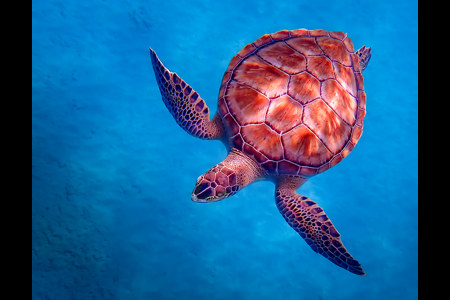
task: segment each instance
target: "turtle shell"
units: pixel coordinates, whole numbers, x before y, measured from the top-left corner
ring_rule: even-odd
[[[223,121],[230,145],[252,157],[271,175],[286,174],[310,176],[320,173],[337,164],[354,148],[362,133],[366,99],[358,57],[355,53],[351,39],[341,32],[328,32],[324,30],[312,30],[300,29],[290,31],[284,30],[268,35],[264,35],[252,43],[245,46],[238,54],[233,57],[224,75],[219,93],[218,112]]]

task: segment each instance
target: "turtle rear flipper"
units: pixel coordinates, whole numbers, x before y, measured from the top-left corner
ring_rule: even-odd
[[[366,48],[365,46],[362,47],[356,52],[357,56],[358,54],[361,71],[362,72],[363,72],[367,66],[370,60],[371,56],[371,49],[370,47]]]
[[[297,194],[296,190],[305,180],[300,180],[297,178],[287,178],[287,180],[282,179],[278,182],[276,192],[276,205],[286,221],[307,243],[314,251],[320,254],[339,266],[349,271],[358,275],[365,275],[360,263],[351,256],[344,246],[336,229],[323,210],[315,202],[304,196]]]
[[[204,101],[195,90],[194,90],[183,80],[175,73],[170,72],[161,62],[154,51],[150,47],[150,54],[153,67],[157,81],[164,103],[179,125],[181,127],[191,135],[204,139],[218,139],[222,137],[224,131],[222,123],[218,115],[211,120],[210,119],[209,109]]]

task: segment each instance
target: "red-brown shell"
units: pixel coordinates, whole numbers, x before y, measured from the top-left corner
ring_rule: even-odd
[[[231,61],[224,75],[219,95],[218,110],[226,129],[230,145],[255,158],[269,174],[292,174],[310,176],[323,172],[341,161],[354,148],[362,133],[366,99],[358,57],[355,53],[351,39],[341,32],[328,32],[324,30],[312,30],[301,29],[289,31],[284,30],[268,35],[264,35],[252,43],[245,46]]]

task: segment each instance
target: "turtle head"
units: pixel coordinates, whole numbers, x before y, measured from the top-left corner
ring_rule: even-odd
[[[219,168],[214,167],[198,178],[194,189],[192,193],[191,198],[193,201],[202,203],[218,201],[233,195],[238,191],[239,187],[236,183],[236,175],[232,173],[228,175],[224,174]]]
[[[215,202],[231,196],[238,192],[241,189],[259,178],[263,178],[265,176],[265,172],[254,160],[235,148],[232,148],[225,160],[211,168],[203,175],[198,178],[192,194],[191,199],[196,202]]]

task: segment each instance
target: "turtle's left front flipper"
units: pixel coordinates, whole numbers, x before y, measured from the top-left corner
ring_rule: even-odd
[[[161,62],[154,51],[150,47],[150,54],[152,63],[156,78],[164,103],[179,125],[186,131],[192,135],[204,139],[217,139],[221,137],[224,131],[222,122],[217,114],[211,121],[210,118],[209,109],[204,101],[195,90],[194,90],[183,80],[175,73],[170,72]]]
[[[315,202],[304,196],[297,194],[296,189],[300,186],[286,182],[280,182],[277,184],[276,197],[276,205],[286,221],[308,244],[314,251],[322,255],[337,265],[349,271],[358,275],[365,275],[360,263],[351,256],[344,246],[340,238],[340,235],[323,210]]]

